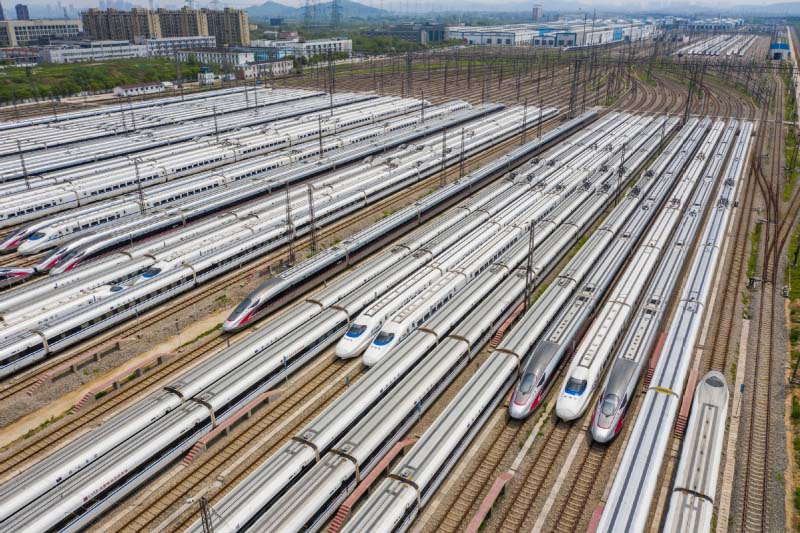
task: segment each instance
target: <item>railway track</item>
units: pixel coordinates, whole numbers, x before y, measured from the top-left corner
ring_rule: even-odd
[[[734,332],[734,327],[740,320],[747,307],[742,299],[748,294],[744,288],[745,268],[748,256],[750,229],[753,225],[756,184],[755,180],[751,178],[746,181],[739,213],[736,219],[736,224],[732,238],[732,246],[725,265],[728,275],[714,312],[710,328],[712,342],[709,355],[700,362],[704,374],[713,370],[719,371],[728,376],[732,374],[731,366],[737,355],[739,339]],[[753,153],[760,153],[761,146],[757,143]]]
[[[353,382],[364,373],[359,360],[345,362],[328,353],[326,359],[305,382],[274,406],[263,409],[258,415],[251,418],[246,427],[237,429],[235,435],[224,444],[207,451],[196,459],[190,467],[179,467],[163,474],[161,478],[168,478],[168,487],[164,490],[148,495],[145,503],[126,513],[117,521],[112,521],[115,531],[183,531],[197,518],[198,507],[182,505],[202,491],[210,504],[214,504],[248,475],[347,388],[346,376]],[[310,406],[303,404],[326,384],[333,382],[337,384],[327,391],[324,398]],[[268,442],[254,445],[260,437],[284,420],[287,421]],[[226,479],[224,485],[212,482],[222,478]],[[135,494],[128,499],[136,498]]]
[[[24,449],[15,450],[23,446],[15,446],[11,454],[0,462],[0,479],[9,477],[26,464],[48,454],[81,434],[82,430],[93,427],[125,401],[136,397],[157,384],[162,384],[173,376],[206,358],[226,343],[229,337],[215,332],[203,346],[184,354],[147,373],[143,379],[132,382],[100,403],[96,404],[81,415],[48,433],[24,442]],[[486,151],[470,162],[470,166],[477,165],[519,142],[515,137]],[[30,385],[25,379],[3,391],[7,396],[14,390],[18,392]],[[177,306],[173,306],[153,315],[154,321],[163,317],[165,313],[173,313]],[[401,197],[390,198],[390,203],[394,203],[415,193],[409,188]],[[458,168],[452,168],[447,171],[451,178],[458,176]],[[202,288],[201,294],[191,297],[193,303],[197,297],[206,295],[207,288]],[[426,190],[425,183],[413,188],[418,191]],[[235,342],[243,334],[236,334],[231,340]],[[326,235],[332,235],[336,231],[330,227]],[[439,176],[435,176],[430,180],[434,182],[439,181]],[[241,278],[237,274],[235,281],[227,283],[237,283]],[[370,216],[362,213],[361,218]],[[379,213],[380,208],[374,210]]]
[[[462,476],[465,480],[459,490],[458,497],[448,508],[444,515],[428,521],[426,525],[435,531],[449,533],[457,533],[463,531],[480,504],[482,497],[486,494],[498,475],[500,467],[514,450],[513,445],[519,442],[520,435],[524,435],[524,429],[530,425],[507,420],[504,406],[499,411],[500,418],[496,424],[488,430],[496,435],[481,446],[481,459],[472,463],[468,471],[464,472]]]
[[[590,500],[593,492],[597,488],[597,481],[605,464],[609,449],[608,447],[594,442],[580,448],[580,457],[576,464],[577,473],[573,482],[566,484],[566,499],[564,503],[556,508],[556,514],[554,531],[569,533],[579,530],[579,525],[585,520],[587,509],[595,509]]]
[[[780,263],[780,204],[781,149],[783,145],[782,108],[783,91],[780,80],[776,80],[773,93],[776,104],[775,124],[770,128],[763,128],[761,143],[769,142],[770,169],[765,170],[763,158],[759,157],[754,162],[755,177],[766,207],[766,220],[762,221],[765,236],[761,286],[756,317],[755,352],[752,356],[753,377],[751,382],[750,404],[746,407],[748,414],[744,419],[746,461],[743,467],[741,518],[741,530],[748,532],[762,531],[771,529],[770,513],[772,505],[770,495],[770,460],[772,453],[770,434],[771,424],[770,409],[772,402],[774,356],[783,353],[776,339],[778,324],[784,320],[777,283]],[[765,105],[765,123],[769,118],[770,105]]]
[[[543,443],[534,449],[530,459],[525,459],[530,465],[522,475],[519,480],[515,477],[510,484],[513,493],[507,497],[502,506],[498,508],[491,518],[490,527],[496,531],[522,531],[524,527],[531,526],[525,522],[537,514],[533,506],[545,492],[547,487],[552,483],[551,477],[557,472],[557,468],[560,463],[559,459],[568,442],[573,440],[570,436],[574,437],[578,435],[586,417],[583,417],[579,423],[568,423],[558,420],[555,415],[551,415],[552,422],[545,432]]]

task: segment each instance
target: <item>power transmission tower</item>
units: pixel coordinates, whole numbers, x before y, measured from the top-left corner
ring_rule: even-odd
[[[332,0],[330,6],[331,12],[331,16],[330,20],[332,28],[337,28],[340,26],[342,18],[342,6],[339,0]]]
[[[309,29],[313,22],[313,16],[312,9],[313,11],[312,0],[306,0],[303,9],[303,26]]]

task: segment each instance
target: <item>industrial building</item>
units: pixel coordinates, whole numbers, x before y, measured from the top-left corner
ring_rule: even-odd
[[[152,38],[136,37],[135,43],[141,45],[145,45],[147,49],[147,55],[150,57],[173,57],[177,51],[198,49],[217,48],[216,36],[188,36],[186,37]]]
[[[348,55],[352,55],[352,41],[348,39],[319,39],[304,41],[297,40],[287,41],[278,41],[256,40],[251,41],[250,46],[254,48],[257,54],[259,48],[265,51],[266,59],[273,60],[281,59],[289,56],[298,57],[310,57],[332,53],[343,53]]]
[[[581,21],[540,24],[519,24],[496,26],[462,26],[448,27],[446,38],[466,41],[469,45],[488,45],[519,46],[523,45],[564,47],[601,45],[618,41],[635,41],[654,35],[656,31],[656,24],[652,21]]]
[[[134,58],[143,58],[148,56],[148,49],[146,45],[131,44],[127,41],[85,41],[78,44],[40,49],[39,56],[39,61],[45,63],[71,63],[87,61]]]
[[[444,24],[439,24],[427,22],[421,23],[411,22],[388,26],[382,28],[370,30],[367,34],[372,37],[378,37],[382,36],[391,37],[418,44],[425,45],[431,43],[443,42],[445,39],[447,28]]]
[[[55,20],[43,19],[41,20],[10,20],[0,21],[0,47],[11,47],[26,46],[46,43],[51,39],[75,39],[83,30],[82,22],[77,20]]]
[[[82,20],[86,33],[97,39],[123,40],[134,41],[137,37],[152,38],[166,38],[200,36],[214,36],[219,46],[247,46],[250,40],[247,14],[241,10],[227,8],[220,10],[194,9],[185,7],[179,10],[134,8],[129,11],[121,11],[114,9],[90,9],[81,13]]]
[[[177,52],[177,56],[178,60],[185,62],[192,60],[205,64],[241,66],[255,62],[255,57],[253,52],[243,51],[236,51],[220,49],[195,49],[193,50],[182,50]]]

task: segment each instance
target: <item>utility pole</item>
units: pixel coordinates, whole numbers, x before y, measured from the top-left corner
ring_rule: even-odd
[[[144,199],[141,181],[140,171],[139,167],[140,159],[141,158],[137,157],[134,160],[134,164],[137,181],[138,194],[139,198],[141,213],[146,215],[146,207]]]
[[[540,95],[539,110],[539,114],[537,128],[537,136],[540,140],[541,138],[541,131],[543,114],[543,100],[541,96]]]
[[[21,148],[21,142],[18,138],[16,141],[19,156],[23,172],[23,174],[27,189],[30,190],[30,183],[23,152]]]
[[[445,167],[446,169],[446,144],[447,128],[445,127],[443,131],[442,138],[442,151],[441,166],[440,183],[440,187],[444,187],[446,184]]]
[[[464,158],[465,136],[465,130],[462,126],[461,133],[460,147],[459,162],[459,178],[463,178],[464,174]]]
[[[620,191],[622,179],[624,173],[625,155],[626,147],[627,143],[623,143],[620,163],[618,171],[617,186],[617,190],[615,196],[615,206],[617,205],[621,190]]]
[[[342,8],[341,4],[339,0],[332,0],[330,4],[331,14],[331,27],[334,29],[338,28],[341,22],[342,14]]]
[[[124,133],[127,133],[128,130],[125,118],[125,113],[121,97],[120,98],[120,112],[122,120],[123,128]]]
[[[412,56],[411,51],[408,51],[406,55],[406,77],[407,93],[409,96],[413,95],[413,79],[412,60]]]
[[[319,154],[320,160],[323,156],[323,145],[322,132],[321,115],[318,115],[318,127],[319,149]]]
[[[219,143],[219,132],[217,118],[216,106],[214,105],[212,109],[213,110],[213,114],[214,126],[215,130],[216,142]]]
[[[520,145],[524,145],[526,141],[527,125],[528,100],[526,96],[524,103],[524,107],[522,127],[522,135]]]
[[[182,85],[180,67],[180,62],[178,58],[177,50],[174,55],[176,70],[176,83],[180,91],[182,102],[184,99],[183,87]]]
[[[307,185],[309,207],[310,221],[311,241],[312,255],[316,255],[318,248],[317,236],[316,227],[312,189],[311,184]]]
[[[525,311],[528,311],[531,304],[531,296],[534,278],[533,269],[533,253],[535,246],[535,222],[532,220],[529,226],[529,245],[527,257],[526,272],[526,282],[524,300],[524,305]]]
[[[333,116],[333,96],[335,92],[335,65],[334,65],[332,52],[328,51],[328,64],[329,86],[330,108],[330,115]]]
[[[287,229],[287,233],[289,237],[288,241],[289,260],[289,264],[294,265],[295,261],[294,243],[295,237],[295,227],[292,221],[292,217],[290,195],[288,181],[285,188],[286,215]]]
[[[201,513],[201,521],[202,525],[203,533],[214,533],[213,523],[211,517],[207,500],[203,495],[199,500],[200,509]]]
[[[135,113],[132,106],[131,98],[132,97],[128,96],[129,110],[130,113],[133,130],[135,133],[137,130],[135,119]]]

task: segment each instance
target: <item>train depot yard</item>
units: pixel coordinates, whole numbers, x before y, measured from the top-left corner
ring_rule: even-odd
[[[666,32],[603,46],[455,46],[335,63],[185,95],[65,108],[32,105],[0,113],[0,457],[0,532],[91,531],[227,532],[246,531],[504,531],[790,531],[800,529],[800,379],[798,241],[798,35],[793,25],[752,26],[718,31]],[[792,51],[788,59],[774,59],[776,42]]]

